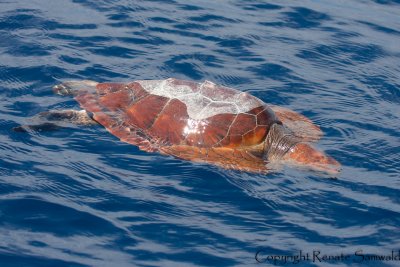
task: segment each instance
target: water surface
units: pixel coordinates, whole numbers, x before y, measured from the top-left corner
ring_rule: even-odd
[[[2,0],[0,7],[0,266],[259,266],[255,259],[256,252],[261,249],[268,255],[294,255],[300,251],[312,253],[315,249],[330,255],[351,254],[358,250],[373,254],[388,254],[400,248],[400,164],[400,75],[400,2],[396,1],[265,1],[106,1],[100,0],[12,1]],[[74,100],[53,95],[50,87],[66,79],[89,79],[99,81],[128,81],[136,79],[164,79],[170,77],[200,81],[205,79],[251,93],[266,102],[293,109],[311,118],[326,134],[318,145],[344,165],[338,180],[321,178],[317,173],[288,169],[267,176],[223,170],[209,165],[196,164],[142,151],[133,146],[121,142],[101,127],[73,127],[53,132],[14,133],[10,129],[37,113],[51,109],[77,108]],[[386,261],[366,264],[395,265],[400,262]],[[346,267],[351,261],[331,262]],[[302,265],[319,265],[309,260]]]

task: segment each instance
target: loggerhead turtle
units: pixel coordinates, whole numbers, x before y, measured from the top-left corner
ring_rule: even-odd
[[[225,168],[265,173],[277,167],[277,163],[285,163],[328,173],[335,174],[340,170],[340,163],[313,147],[310,143],[318,140],[322,135],[321,130],[306,117],[286,108],[267,104],[252,95],[207,81],[201,83],[170,78],[165,80],[140,80],[128,83],[100,83],[86,80],[65,82],[53,88],[56,93],[62,95],[73,95],[83,110],[67,110],[42,112],[38,116],[43,122],[37,125],[15,127],[15,130],[23,130],[27,127],[40,129],[44,127],[49,128],[58,127],[63,120],[78,124],[101,124],[111,133],[124,142],[138,146],[141,150],[170,155],[187,160],[211,163]]]

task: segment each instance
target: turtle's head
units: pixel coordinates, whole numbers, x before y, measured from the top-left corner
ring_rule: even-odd
[[[285,126],[275,123],[271,127],[264,143],[264,156],[267,161],[271,163],[284,163],[293,166],[316,171],[322,172],[331,176],[336,177],[340,171],[341,165],[334,159],[328,156],[322,151],[320,151],[311,145],[302,141],[302,139],[294,136]]]
[[[332,177],[337,177],[341,169],[341,164],[337,161],[311,145],[306,143],[298,143],[288,151],[288,153],[282,158],[287,162],[296,166],[305,168],[325,173]]]
[[[86,80],[74,80],[70,81],[67,81],[53,87],[54,94],[55,93],[61,95],[75,95],[77,91],[82,90],[89,91],[95,89],[98,83],[94,81]]]

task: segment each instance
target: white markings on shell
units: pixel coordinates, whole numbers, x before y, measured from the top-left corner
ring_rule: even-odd
[[[238,91],[233,89],[217,85],[209,81],[197,84],[197,88],[192,88],[187,85],[180,85],[174,84],[175,79],[171,78],[164,80],[143,80],[137,81],[144,89],[151,94],[166,97],[172,99],[174,98],[179,100],[186,105],[189,117],[194,120],[202,120],[218,114],[233,114],[244,113],[249,111],[264,104],[264,103],[247,93]]]

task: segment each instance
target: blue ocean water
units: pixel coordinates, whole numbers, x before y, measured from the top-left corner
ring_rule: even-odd
[[[272,256],[292,256],[309,253],[311,260],[300,259],[300,266],[350,265],[364,258],[354,254],[388,255],[400,249],[400,18],[400,2],[387,0],[249,1],[242,0],[204,1],[184,0],[134,1],[76,0],[28,1],[0,0],[0,266],[273,266]],[[77,107],[74,100],[54,95],[50,88],[61,81],[71,79],[89,79],[99,81],[128,81],[138,79],[163,79],[170,77],[202,81],[206,79],[251,93],[268,103],[284,106],[306,115],[322,128],[325,135],[317,145],[342,163],[343,169],[338,179],[327,179],[306,170],[285,169],[277,173],[265,175],[228,171],[212,166],[187,162],[153,153],[146,153],[120,141],[101,127],[73,127],[51,132],[14,133],[10,128],[26,122],[28,118],[42,111]],[[312,255],[319,252],[328,255],[349,255],[351,259],[318,262]],[[366,260],[360,264],[371,266],[397,266],[400,260]],[[281,259],[276,265],[294,266],[293,258],[286,263]]]

